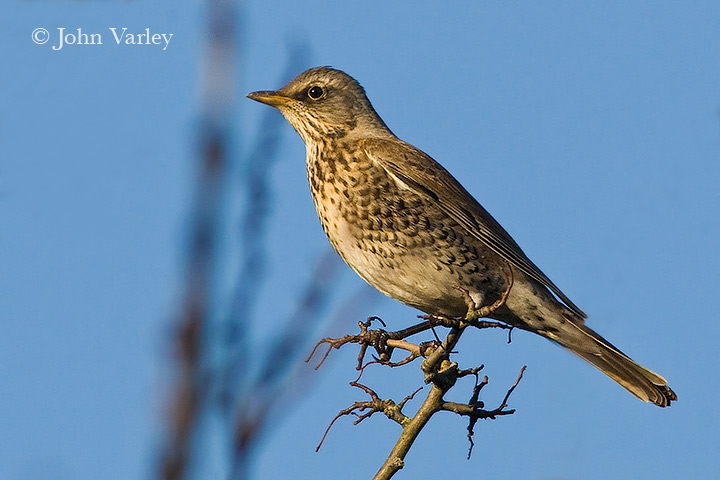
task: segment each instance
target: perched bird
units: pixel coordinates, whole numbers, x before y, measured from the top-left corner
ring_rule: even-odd
[[[640,399],[664,407],[678,398],[663,377],[637,364],[584,323],[585,315],[524,253],[507,232],[461,185],[453,176],[428,155],[394,135],[373,108],[362,86],[345,72],[328,67],[308,69],[278,91],[259,91],[248,94],[249,98],[277,108],[301,136],[306,145],[307,174],[317,212],[329,240],[346,263],[371,285],[386,295],[429,314],[472,319],[486,316],[545,337],[568,349],[600,370]]]

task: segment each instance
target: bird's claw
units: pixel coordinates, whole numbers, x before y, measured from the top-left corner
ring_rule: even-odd
[[[459,286],[454,287],[459,290],[467,307],[467,312],[464,319],[471,322],[480,318],[488,317],[494,313],[499,308],[505,304],[513,285],[514,280],[511,267],[508,274],[503,268],[506,279],[506,288],[500,298],[490,305],[479,307],[477,305],[470,295],[468,290]]]

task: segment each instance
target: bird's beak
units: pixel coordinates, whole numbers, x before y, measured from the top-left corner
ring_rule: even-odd
[[[248,94],[247,97],[253,100],[275,107],[281,107],[287,105],[292,99],[279,93],[276,91],[256,91]]]

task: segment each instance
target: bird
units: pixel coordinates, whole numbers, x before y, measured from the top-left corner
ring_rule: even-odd
[[[394,135],[372,106],[363,87],[352,77],[339,69],[323,66],[307,69],[279,90],[250,92],[246,97],[278,109],[304,141],[306,148],[306,168],[313,201],[323,228],[331,244],[347,264],[368,283],[384,294],[429,315],[470,319],[488,317],[512,326],[538,334],[562,346],[594,366],[641,400],[665,407],[678,398],[662,376],[638,364],[585,324],[586,315],[531,261],[507,232],[446,169],[424,152]]]

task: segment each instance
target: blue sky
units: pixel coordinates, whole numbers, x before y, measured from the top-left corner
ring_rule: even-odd
[[[718,351],[720,196],[720,4],[696,1],[676,8],[665,2],[457,2],[413,2],[411,7],[372,1],[355,4],[271,0],[243,4],[233,117],[239,158],[256,135],[266,107],[243,98],[248,91],[281,87],[290,44],[300,41],[309,47],[304,67],[329,64],[355,75],[392,131],[440,161],[499,220],[541,269],[589,315],[588,323],[639,362],[666,377],[680,400],[664,411],[638,401],[588,365],[539,337],[517,331],[510,346],[501,332],[469,332],[459,346],[461,366],[483,363],[491,382],[483,398],[491,405],[499,401],[523,364],[529,369],[510,401],[517,414],[477,425],[473,459],[466,460],[465,421],[447,414],[435,416],[414,447],[399,478],[422,476],[555,479],[656,478],[713,478],[719,476]],[[0,6],[0,215],[0,466],[0,478],[125,479],[150,477],[163,433],[164,399],[172,384],[169,339],[182,287],[186,234],[193,191],[205,21],[203,2],[67,2],[51,4],[12,1]],[[319,454],[313,450],[334,413],[363,397],[346,384],[355,377],[353,348],[335,353],[289,412],[275,421],[256,456],[256,478],[371,478],[400,432],[396,425],[378,417],[353,428],[349,419],[338,420]],[[273,172],[272,218],[267,249],[272,253],[252,338],[261,345],[298,302],[309,271],[328,248],[306,187],[303,143],[287,124],[282,133],[278,163]],[[358,319],[377,314],[399,329],[415,321],[413,309],[370,295],[341,325],[326,323],[317,334],[352,332]],[[399,370],[370,369],[363,378],[381,394],[398,400],[422,384],[416,367]],[[174,34],[167,47],[114,45],[108,27]],[[58,27],[104,33],[106,44],[51,49]],[[345,268],[328,314],[335,317],[348,297],[364,291],[362,281]],[[234,245],[243,191],[230,194],[224,245]],[[209,458],[202,478],[222,478],[226,465]],[[48,29],[52,41],[37,46],[30,36],[38,26]],[[216,309],[227,309],[229,289],[220,284]],[[232,278],[236,257],[228,252],[223,278]]]

